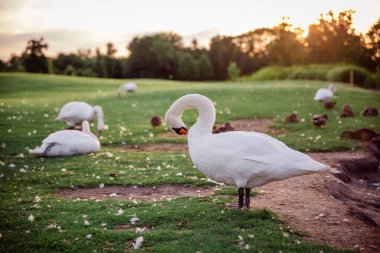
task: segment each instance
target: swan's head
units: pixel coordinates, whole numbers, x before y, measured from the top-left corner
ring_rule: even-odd
[[[336,87],[334,84],[330,84],[328,87],[328,88],[332,93],[336,93],[337,88]]]
[[[188,130],[185,125],[182,121],[180,116],[174,114],[172,114],[170,108],[166,114],[165,119],[167,127],[179,135],[186,135],[188,134]]]

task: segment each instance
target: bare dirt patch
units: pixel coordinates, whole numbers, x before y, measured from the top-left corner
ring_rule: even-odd
[[[228,122],[234,127],[235,131],[252,131],[264,133],[276,136],[283,135],[287,133],[284,129],[273,128],[269,127],[273,124],[273,119],[242,119],[240,120],[232,120]],[[154,144],[128,145],[120,147],[122,149],[136,151],[161,152],[167,152],[171,151],[176,152],[188,152],[187,143],[156,143]],[[180,136],[170,131],[159,135],[162,137],[176,139],[181,138],[186,139],[186,137]],[[214,126],[219,127],[224,126],[224,124],[217,124]]]
[[[103,188],[93,188],[69,189],[61,190],[58,194],[59,197],[73,199],[115,199],[137,201],[154,201],[169,200],[181,197],[204,197],[209,195],[213,192],[213,188],[208,188],[192,186],[176,185],[161,185],[159,186],[106,186]]]
[[[326,186],[335,184],[341,182],[331,174],[327,173],[321,173],[291,178],[286,180],[271,183],[261,187],[256,188],[258,195],[252,199],[253,208],[266,208],[273,211],[284,221],[297,230],[308,233],[305,239],[324,243],[338,247],[356,249],[362,249],[363,252],[379,252],[380,248],[380,232],[379,228],[373,226],[354,215],[352,211],[354,207],[352,203],[339,200],[331,196]],[[358,158],[366,157],[366,153],[362,152],[332,152],[328,153],[309,153],[313,158],[327,164],[332,164],[341,159]],[[380,213],[372,212],[374,219],[380,221]],[[379,194],[376,190],[371,194]]]

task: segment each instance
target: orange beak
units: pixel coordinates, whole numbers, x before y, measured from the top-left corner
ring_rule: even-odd
[[[183,128],[181,128],[179,133],[183,135],[187,135],[188,133],[188,131]]]

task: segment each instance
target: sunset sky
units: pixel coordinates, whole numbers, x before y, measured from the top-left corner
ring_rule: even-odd
[[[197,38],[201,45],[207,46],[210,38],[217,34],[235,35],[262,27],[272,27],[281,22],[282,16],[289,16],[289,22],[304,29],[311,23],[316,23],[320,13],[332,10],[336,13],[340,11],[351,9],[355,10],[354,19],[354,27],[360,32],[367,32],[380,16],[380,0],[316,0],[312,1],[298,0],[290,0],[286,1],[276,0],[255,1],[251,0],[194,0],[190,1],[170,0],[58,0],[0,0],[0,59],[7,60],[12,53],[20,54],[24,49],[28,39],[44,37],[49,46],[48,55],[53,56],[58,52],[74,52],[80,48],[89,48],[94,49],[99,46],[105,53],[105,44],[112,41],[117,47],[119,56],[127,55],[126,46],[133,36],[165,31],[172,31],[180,34],[187,43],[193,38]]]

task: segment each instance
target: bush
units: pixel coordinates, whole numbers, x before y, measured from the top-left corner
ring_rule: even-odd
[[[251,76],[247,78],[245,79],[252,80],[282,80],[286,79],[289,74],[291,70],[291,68],[287,67],[274,66],[270,67],[266,67],[259,70],[251,75]]]
[[[364,84],[365,89],[366,88],[375,89],[380,89],[380,72],[376,72],[376,73],[371,74],[367,79]]]
[[[240,70],[235,62],[230,62],[228,66],[228,71],[229,79],[232,80],[237,80],[239,78],[241,70],[240,72]]]
[[[367,79],[369,76],[369,72],[365,69],[360,67],[354,66],[342,66],[340,67],[336,67],[330,70],[327,75],[327,79],[330,81],[343,82],[349,83],[350,81],[350,72],[353,71],[353,74],[354,78],[353,83],[362,87],[365,87],[365,83]]]

